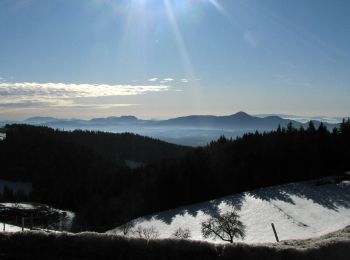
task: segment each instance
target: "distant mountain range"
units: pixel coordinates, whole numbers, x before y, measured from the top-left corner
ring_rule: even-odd
[[[37,125],[45,125],[54,127],[75,126],[77,127],[82,126],[116,126],[120,125],[127,126],[125,125],[152,126],[159,126],[201,128],[206,128],[255,129],[257,130],[262,129],[276,129],[280,124],[283,128],[291,121],[295,127],[305,126],[309,123],[301,122],[296,120],[281,118],[283,117],[275,115],[261,116],[253,116],[241,111],[241,112],[226,116],[202,115],[193,115],[168,119],[166,120],[147,120],[139,119],[134,116],[127,116],[99,118],[94,118],[89,120],[75,119],[60,119],[52,117],[32,117],[22,121],[8,121],[0,122],[0,124],[13,123],[23,123]],[[323,122],[328,128],[337,127],[339,123],[333,123]],[[317,127],[320,124],[320,120],[312,120]]]
[[[302,123],[286,119],[276,116],[268,116],[262,118],[250,115],[244,112],[239,112],[233,115],[225,116],[190,116],[182,117],[166,120],[159,122],[160,125],[174,126],[191,127],[195,126],[198,127],[221,128],[240,129],[262,130],[263,129],[274,129],[278,127],[278,125],[285,126],[290,122],[297,127],[302,126]]]
[[[274,130],[279,126],[286,127],[291,121],[294,127],[307,127],[309,122],[287,119],[277,115],[257,116],[250,115],[244,112],[239,112],[234,114],[226,116],[202,115],[192,115],[164,120],[147,120],[139,119],[134,116],[127,116],[99,118],[94,118],[89,120],[75,119],[60,119],[52,117],[32,117],[22,121],[6,121],[0,122],[0,126],[13,123],[21,123],[35,125],[43,125],[55,128],[70,130],[79,129],[96,130],[112,132],[131,132],[157,138],[171,142],[186,145],[204,145],[212,140],[217,139],[220,135],[224,135],[228,137],[235,137],[247,132],[260,131],[269,131]],[[331,130],[335,127],[338,127],[339,123],[334,123],[324,122],[327,128]],[[312,120],[317,128],[321,121],[316,120]]]

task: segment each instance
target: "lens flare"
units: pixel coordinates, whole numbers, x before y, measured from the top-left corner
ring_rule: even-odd
[[[198,82],[196,78],[195,73],[192,66],[185,43],[177,22],[170,0],[163,0],[167,16],[170,22],[176,42],[177,43],[181,58],[187,78],[188,78],[192,87],[191,90],[192,104],[196,107],[200,107],[200,104],[202,104],[202,95],[200,92],[200,88],[198,88]]]
[[[208,0],[216,9],[223,13],[225,12],[222,6],[215,0]]]
[[[169,0],[164,0],[164,4],[166,13],[170,22],[176,42],[178,46],[179,50],[186,72],[190,78],[194,79],[195,78],[190,59],[187,50],[186,46],[179,28],[172,8],[171,4]]]

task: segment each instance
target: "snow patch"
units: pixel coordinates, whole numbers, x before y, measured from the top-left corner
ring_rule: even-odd
[[[35,209],[35,206],[31,204],[25,203],[14,203],[10,202],[12,203],[0,203],[0,207],[6,207],[11,208],[22,209],[26,210]]]
[[[341,229],[350,224],[350,185],[348,181],[344,181],[339,183],[331,182],[327,180],[320,185],[317,181],[303,182],[265,188],[221,198],[206,202],[191,205],[147,216],[134,220],[135,225],[134,230],[139,226],[148,228],[153,226],[160,234],[159,238],[170,238],[178,228],[189,229],[191,232],[191,239],[196,240],[203,240],[220,243],[223,242],[218,240],[204,239],[201,233],[201,223],[213,215],[226,212],[234,208],[239,215],[241,220],[246,226],[246,236],[243,242],[248,243],[260,243],[275,242],[275,238],[270,223],[274,223],[280,240],[301,239],[316,237],[322,235]],[[116,234],[121,234],[120,227],[106,232]],[[131,232],[129,236],[137,236]]]
[[[12,225],[5,223],[5,225],[4,227],[4,223],[0,222],[0,232],[21,232],[22,230],[22,228],[18,226]],[[24,231],[26,231],[29,229],[25,228]]]

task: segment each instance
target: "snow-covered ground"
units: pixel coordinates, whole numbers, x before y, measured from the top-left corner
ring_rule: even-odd
[[[2,207],[15,208],[20,210],[22,209],[26,210],[24,209],[35,209],[35,205],[27,203],[16,203],[10,202],[8,203],[0,203],[0,207]]]
[[[22,231],[22,228],[19,226],[12,225],[5,223],[5,231],[4,228],[4,223],[0,222],[0,232],[18,232]],[[29,229],[25,228],[24,227],[24,231],[26,231]]]
[[[330,178],[322,181],[315,181],[303,182],[265,188],[225,197],[218,199],[175,209],[148,216],[134,220],[135,225],[134,230],[139,226],[145,228],[154,227],[159,233],[159,238],[167,238],[172,237],[173,233],[179,228],[185,229],[188,228],[191,232],[191,239],[213,241],[209,239],[203,239],[201,232],[201,222],[206,220],[212,215],[225,212],[232,209],[236,210],[246,227],[246,236],[243,241],[247,243],[257,243],[274,242],[275,238],[270,223],[274,223],[280,240],[309,238],[318,236],[341,229],[350,224],[350,182],[346,181],[336,183]],[[120,227],[107,232],[112,233],[121,234]],[[222,242],[219,239],[214,242]]]

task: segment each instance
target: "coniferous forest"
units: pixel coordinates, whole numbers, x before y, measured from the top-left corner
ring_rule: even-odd
[[[233,140],[222,137],[204,147],[192,148],[170,144],[153,139],[132,134],[116,134],[86,131],[67,131],[55,130],[45,127],[22,125],[7,125],[5,129],[7,136],[0,144],[0,162],[1,168],[0,179],[30,182],[34,185],[30,196],[8,192],[3,194],[3,200],[19,199],[40,202],[75,211],[78,215],[73,227],[76,231],[85,230],[105,231],[139,216],[183,205],[262,187],[341,174],[350,169],[350,120],[344,120],[338,128],[330,131],[322,124],[316,128],[311,121],[307,129],[295,128],[290,123],[286,129],[280,127],[275,131],[264,133],[250,133]],[[133,170],[127,166],[126,160],[140,161],[143,165]]]

